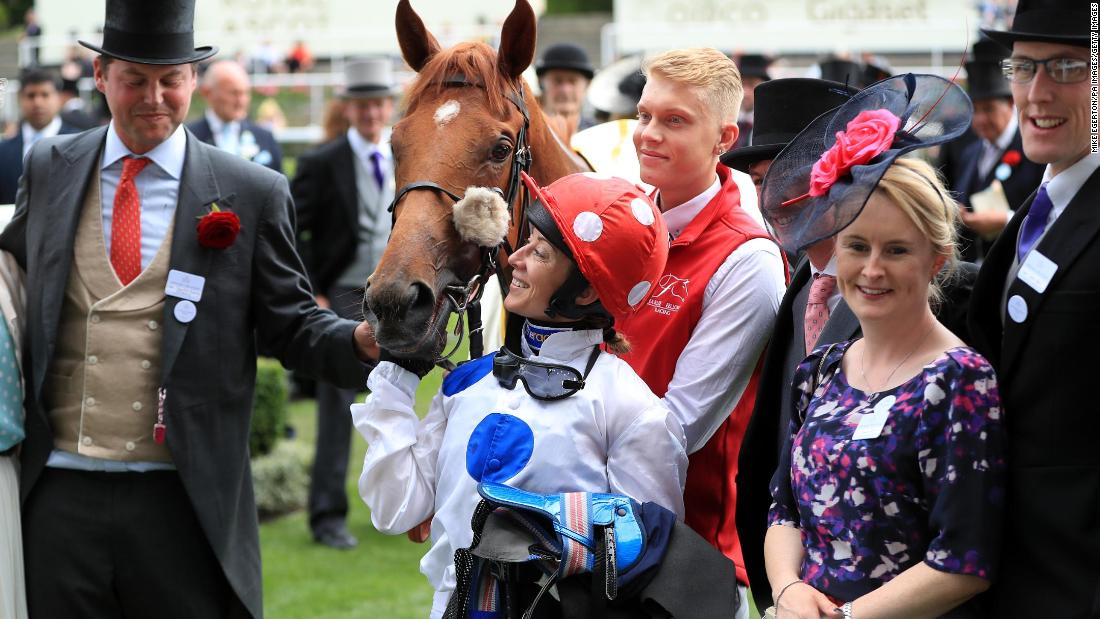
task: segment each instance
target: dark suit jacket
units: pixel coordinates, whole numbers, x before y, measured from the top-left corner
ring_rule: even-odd
[[[22,125],[12,139],[0,143],[0,204],[14,204],[21,174],[23,170],[23,150]],[[63,121],[58,135],[77,133],[81,130]]]
[[[1008,282],[1007,298],[1019,296],[1027,307],[1026,319],[1018,323],[1006,315],[1002,328],[1001,316],[1007,275],[1013,262],[1019,229],[1031,203],[1018,210],[988,255],[975,287],[969,322],[978,348],[992,363],[997,372],[1007,429],[1009,478],[1007,518],[999,578],[990,594],[1000,607],[994,616],[1011,618],[1037,616],[1100,617],[1100,448],[1100,417],[1096,405],[1100,342],[1100,170],[1089,178],[1035,248],[1058,266],[1043,294],[1018,279]]]
[[[738,534],[754,600],[761,611],[771,605],[771,590],[766,574],[763,554],[768,512],[771,503],[770,482],[779,462],[779,455],[789,435],[791,414],[794,409],[792,381],[794,371],[806,356],[803,321],[811,278],[810,263],[803,257],[781,302],[772,336],[766,351],[754,408],[739,455],[736,520]],[[955,277],[944,286],[944,301],[937,310],[937,318],[963,340],[969,342],[966,326],[967,308],[977,269],[973,264],[962,262]],[[861,333],[858,320],[842,298],[829,317],[816,345],[836,343],[859,337]]]
[[[329,290],[355,258],[358,244],[359,208],[355,169],[355,156],[347,136],[343,135],[304,154],[298,159],[296,176],[290,185],[297,211],[300,249],[305,258],[307,270],[315,289],[320,293]]]
[[[948,187],[965,208],[970,209],[970,196],[988,188],[996,178],[996,169],[1007,151],[1016,151],[1021,157],[1020,163],[1014,167],[1010,176],[1001,183],[1008,203],[1013,210],[1018,209],[1037,188],[1042,181],[1045,166],[1032,162],[1024,157],[1020,133],[1018,129],[1008,147],[1001,152],[996,164],[983,178],[979,176],[978,165],[983,149],[982,140],[975,140],[967,144],[960,152],[958,158],[950,162],[954,169],[950,176],[954,182]],[[991,244],[983,239],[964,225],[961,229],[961,245],[963,258],[969,261],[974,261],[985,256]]]
[[[265,166],[277,172],[282,172],[282,154],[280,146],[271,132],[246,118],[242,122],[242,134],[246,131],[251,132],[260,151],[249,160]],[[187,128],[200,140],[211,145],[216,145],[211,128],[204,116],[187,124]]]
[[[262,615],[261,578],[257,523],[247,448],[253,399],[257,338],[287,364],[348,388],[361,386],[363,366],[353,354],[353,331],[356,325],[316,306],[295,249],[289,190],[285,177],[203,144],[189,133],[175,219],[169,267],[207,278],[195,320],[184,324],[174,318],[175,298],[165,299],[161,380],[166,390],[167,445],[199,521],[236,594],[255,617]],[[31,151],[27,173],[21,181],[15,217],[0,237],[0,248],[11,252],[27,272],[26,439],[23,445],[21,489],[24,501],[32,491],[54,444],[49,419],[41,406],[44,381],[54,352],[64,294],[73,261],[74,238],[86,187],[97,171],[107,127],[42,141]],[[214,202],[240,216],[241,232],[233,244],[222,251],[198,245],[195,220]]]

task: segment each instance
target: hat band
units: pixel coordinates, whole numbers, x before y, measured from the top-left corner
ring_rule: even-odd
[[[169,60],[188,56],[193,54],[195,50],[193,32],[173,33],[153,33],[124,31],[109,27],[104,27],[102,50],[109,55],[114,54],[161,60]]]
[[[393,89],[393,85],[380,85],[372,84],[370,85],[356,85],[347,87],[346,91],[350,93],[358,93],[362,94],[369,93],[377,93],[388,92]]]

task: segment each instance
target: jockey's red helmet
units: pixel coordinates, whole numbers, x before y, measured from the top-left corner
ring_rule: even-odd
[[[532,178],[524,173],[522,177],[533,197],[527,217],[550,241],[568,253],[583,276],[596,292],[603,307],[613,318],[624,317],[644,306],[656,288],[665,268],[669,250],[669,235],[661,214],[643,189],[625,179],[593,173],[580,173],[566,176],[541,189]],[[557,230],[547,230],[548,224]]]

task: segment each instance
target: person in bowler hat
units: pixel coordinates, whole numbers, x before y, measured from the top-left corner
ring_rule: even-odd
[[[393,156],[389,144],[389,127],[398,90],[389,58],[371,58],[347,63],[345,70],[344,113],[351,126],[344,135],[301,156],[291,188],[297,211],[299,236],[307,272],[318,295],[318,302],[344,318],[360,318],[362,290],[368,276],[373,272],[387,244],[392,218],[387,209],[394,196]],[[351,422],[348,412],[356,394],[365,384],[365,380],[351,389],[326,381],[317,382],[317,437],[309,497],[309,525],[315,542],[337,549],[351,549],[358,541],[347,529],[346,476],[350,454]]]
[[[1090,51],[1090,3],[1073,0],[1020,0],[1010,29],[983,32],[1012,51],[1002,67],[1009,81],[1026,158],[1046,166],[1040,188],[1018,208],[987,255],[975,286],[969,317],[975,346],[994,364],[1000,383],[1008,440],[1007,518],[997,584],[989,593],[992,617],[1100,617],[1100,451],[1096,447],[1100,419],[1093,404],[1100,337],[1100,155],[1095,152],[1096,129],[1091,125],[1090,74],[1097,69]]]
[[[96,86],[105,96],[114,118],[109,126],[40,141],[29,152],[13,219],[0,237],[0,248],[12,253],[27,273],[26,437],[20,459],[28,603],[31,617],[262,617],[262,584],[256,509],[253,496],[248,447],[258,342],[287,365],[350,387],[362,385],[365,363],[378,358],[370,328],[317,307],[295,249],[290,196],[285,177],[201,142],[182,125],[196,86],[196,63],[217,53],[215,46],[194,47],[194,0],[107,0],[102,44],[81,43],[100,54],[94,64]]]
[[[953,169],[947,176],[954,181],[951,188],[962,205],[961,220],[965,227],[960,232],[961,253],[965,260],[980,262],[997,236],[1008,222],[1012,210],[1020,207],[1041,182],[1045,167],[1031,161],[1023,154],[1022,139],[1009,85],[1002,72],[1001,62],[1008,54],[1008,49],[985,37],[973,45],[972,59],[965,63],[968,93],[974,104],[972,128],[978,139],[968,144],[958,157],[952,160]],[[970,197],[980,192],[996,199],[1001,208],[993,210],[976,210]]]
[[[582,113],[588,86],[594,75],[595,71],[584,49],[574,43],[558,43],[547,48],[536,64],[535,69],[542,95],[541,102],[543,109],[548,115],[562,119],[565,135],[561,136],[566,142],[573,133],[594,126],[594,121]]]

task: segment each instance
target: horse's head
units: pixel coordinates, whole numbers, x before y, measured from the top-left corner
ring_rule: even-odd
[[[398,192],[395,202],[395,222],[389,243],[373,275],[369,278],[364,302],[365,313],[381,346],[402,357],[435,357],[445,345],[445,326],[453,305],[456,286],[464,286],[479,273],[485,251],[472,242],[461,239],[452,220],[452,205],[470,186],[499,187],[507,198],[510,184],[521,185],[514,163],[518,150],[524,149],[529,114],[537,112],[537,104],[519,76],[532,60],[535,43],[535,15],[525,0],[519,0],[503,26],[499,53],[483,43],[465,43],[443,51],[406,0],[400,0],[396,16],[397,34],[405,61],[420,75],[406,96],[404,117],[393,129],[391,139]],[[444,192],[425,183],[437,184]]]

